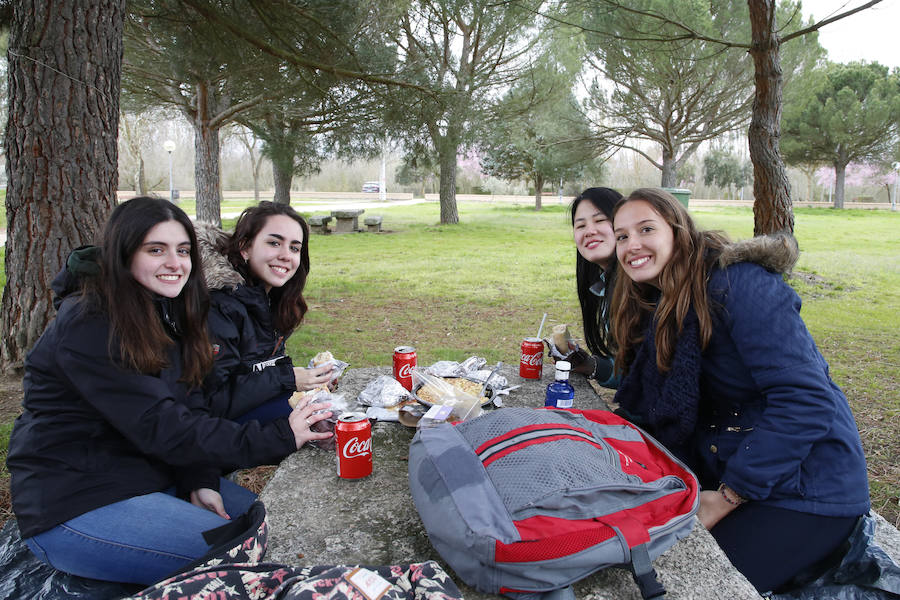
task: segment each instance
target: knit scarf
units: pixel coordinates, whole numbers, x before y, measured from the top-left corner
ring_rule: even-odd
[[[697,420],[699,401],[699,382],[701,366],[701,355],[699,335],[699,322],[692,306],[686,316],[675,346],[670,369],[667,373],[661,373],[656,366],[655,319],[649,318],[643,341],[637,350],[628,372],[619,385],[614,399],[638,424],[645,428],[665,446],[674,451],[685,443],[694,431]]]

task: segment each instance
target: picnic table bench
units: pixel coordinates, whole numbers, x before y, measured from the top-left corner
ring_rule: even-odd
[[[328,224],[332,220],[332,216],[326,215],[313,215],[309,217],[309,223],[312,233],[325,234],[329,233]]]
[[[358,217],[364,212],[364,209],[347,209],[331,211],[331,216],[336,219],[336,223],[334,233],[350,233],[358,231]]]

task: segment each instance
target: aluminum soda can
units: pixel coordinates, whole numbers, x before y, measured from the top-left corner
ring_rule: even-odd
[[[521,355],[519,371],[520,377],[528,379],[540,379],[542,372],[542,361],[544,346],[540,338],[536,337],[527,337],[522,341],[521,348]]]
[[[373,468],[373,461],[371,425],[365,414],[361,412],[342,413],[338,418],[335,430],[336,439],[337,467],[337,474],[343,479],[359,479],[371,475]]]
[[[417,357],[415,348],[411,346],[399,346],[394,349],[393,358],[393,377],[402,384],[407,390],[412,391],[413,384],[412,381],[411,368],[417,365]]]

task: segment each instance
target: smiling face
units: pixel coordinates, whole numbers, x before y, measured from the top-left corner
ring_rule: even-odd
[[[248,246],[241,251],[241,255],[247,263],[251,273],[263,283],[267,292],[273,287],[282,287],[296,273],[300,263],[303,241],[303,230],[297,221],[286,215],[272,215],[267,218],[264,225]]]
[[[674,233],[672,228],[650,204],[643,200],[630,200],[619,207],[615,215],[614,228],[616,243],[616,253],[621,266],[629,277],[636,282],[649,284],[659,288],[659,278],[660,274],[671,258],[674,250]]]
[[[190,252],[191,248],[190,239],[183,225],[174,219],[158,223],[149,230],[131,260],[130,271],[135,280],[147,289],[161,296],[174,298],[178,296],[186,283],[191,272],[192,266]]]
[[[589,200],[583,199],[575,209],[573,220],[573,235],[577,250],[581,256],[590,262],[596,264],[605,269],[613,259],[615,252],[615,242],[611,220]]]

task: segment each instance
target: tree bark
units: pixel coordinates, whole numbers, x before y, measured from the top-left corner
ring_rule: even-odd
[[[136,192],[138,196],[144,196],[147,192],[145,168],[145,163],[143,158],[139,153],[138,158],[138,165],[136,179]]]
[[[197,82],[196,87],[196,103],[193,114],[186,114],[191,119],[194,130],[195,156],[195,187],[196,219],[221,226],[220,206],[221,202],[221,190],[219,166],[220,147],[219,142],[219,125],[213,126],[211,120],[217,109],[217,101],[211,88],[206,82]]]
[[[439,187],[440,219],[440,224],[457,224],[459,219],[456,201],[456,181],[458,145],[446,139],[439,149],[440,181]]]
[[[272,160],[273,175],[275,192],[273,200],[276,203],[290,205],[290,196],[293,174],[293,165],[286,167],[277,160]]]
[[[219,166],[219,130],[209,127],[208,122],[194,122],[195,159],[196,217],[200,221],[221,225],[221,219],[220,208],[221,196]]]
[[[754,169],[754,236],[784,231],[792,233],[794,223],[789,183],[780,150],[780,131],[783,81],[780,63],[780,41],[776,32],[775,12],[776,0],[748,0],[751,25],[751,47],[749,51],[754,63],[755,75],[755,92],[748,135],[750,156]]]
[[[835,176],[835,189],[833,206],[837,209],[844,209],[845,189],[845,181],[846,169],[848,162],[834,162]]]
[[[536,174],[534,179],[535,183],[535,211],[542,210],[542,189],[544,181],[544,177],[540,174]]]
[[[664,147],[662,153],[661,187],[666,188],[674,188],[676,183],[677,171],[677,166],[674,152]]]
[[[0,306],[0,365],[6,373],[21,369],[26,354],[54,314],[49,285],[74,247],[93,243],[116,200],[118,151],[117,147],[123,25],[125,0],[100,0],[88,3],[71,1],[23,0],[13,3],[8,55],[8,120],[5,136],[8,182],[6,201],[7,220],[6,281]]]

